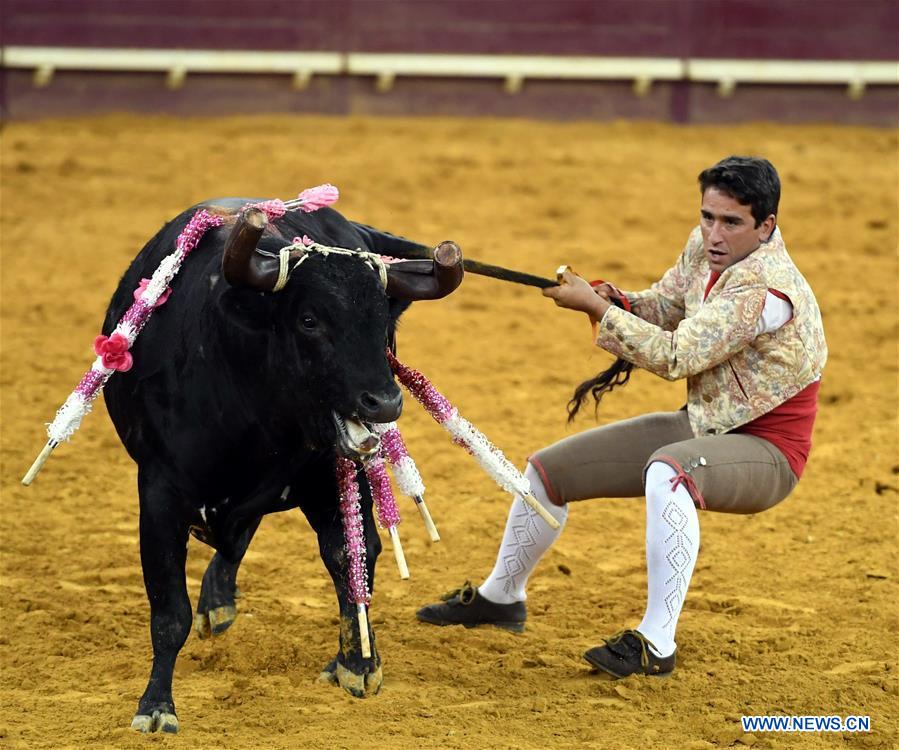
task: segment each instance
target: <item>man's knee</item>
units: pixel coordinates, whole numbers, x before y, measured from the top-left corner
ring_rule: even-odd
[[[666,446],[655,451],[646,462],[643,472],[643,479],[646,496],[649,500],[650,493],[671,492],[682,486],[689,494],[696,506],[702,509],[706,508],[704,496],[696,481],[695,471],[708,464],[704,456],[688,454],[682,450],[672,449],[672,446]]]
[[[540,460],[539,452],[529,458],[525,473],[526,478],[530,481],[532,487],[537,495],[538,490],[542,490],[545,497],[554,505],[558,507],[562,507],[567,503],[556,490],[543,464]]]

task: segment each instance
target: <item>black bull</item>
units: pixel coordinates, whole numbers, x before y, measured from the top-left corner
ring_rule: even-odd
[[[370,659],[362,656],[359,630],[347,583],[347,566],[335,471],[336,445],[351,458],[358,448],[345,426],[396,420],[403,401],[384,354],[399,318],[412,299],[443,297],[461,282],[461,256],[454,245],[422,275],[422,261],[410,261],[419,273],[390,271],[386,293],[378,272],[356,256],[312,253],[293,271],[282,291],[271,291],[278,272],[278,251],[303,234],[324,245],[400,254],[407,241],[349,221],[327,207],[310,214],[290,212],[263,229],[265,216],[253,210],[235,222],[235,213],[247,200],[227,199],[192,207],[161,229],[131,264],[112,299],[102,331],[108,335],[133,300],[133,291],[174,248],[175,239],[199,207],[231,215],[226,225],[208,232],[172,282],[173,294],[154,314],[133,346],[134,366],[110,380],[104,392],[108,409],[121,440],[138,466],[141,562],[151,610],[152,671],[131,726],[142,731],[178,731],[171,678],[176,658],[194,623],[201,638],[219,634],[234,621],[236,572],[263,514],[299,507],[317,534],[321,556],[335,586],[341,617],[338,654],[324,669],[329,679],[358,697],[379,690],[382,670],[372,634]],[[184,570],[190,533],[217,549],[204,575],[195,619],[192,615]],[[360,470],[369,580],[372,585],[380,544],[373,518],[371,492]]]

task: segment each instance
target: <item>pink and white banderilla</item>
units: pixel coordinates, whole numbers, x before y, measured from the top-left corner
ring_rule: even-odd
[[[135,301],[121,318],[110,336],[98,336],[94,342],[94,352],[97,358],[59,410],[47,429],[49,440],[22,480],[23,485],[30,485],[54,449],[62,442],[71,438],[110,377],[117,371],[125,372],[131,368],[133,359],[130,349],[155,309],[166,301],[171,291],[170,285],[187,256],[197,247],[209,229],[225,223],[226,217],[200,209],[191,218],[176,240],[175,251],[163,259],[150,280],[144,279],[134,293]],[[329,183],[301,191],[297,198],[290,201],[271,200],[252,205],[265,212],[269,221],[278,218],[288,211],[299,209],[307,213],[334,203],[339,197],[338,189]]]
[[[380,454],[390,467],[400,491],[406,495],[412,497],[420,513],[431,541],[437,543],[440,539],[438,531],[424,500],[425,487],[419,471],[414,461],[410,455],[395,422],[384,424],[374,424],[373,429],[381,438]]]
[[[366,547],[363,519],[361,509],[361,497],[357,477],[357,465],[351,460],[338,455],[336,466],[337,479],[340,496],[340,508],[346,545],[348,576],[347,582],[351,601],[356,605],[357,617],[360,633],[361,652],[364,658],[371,658],[371,649],[367,613],[367,607],[371,600],[368,577]]]
[[[559,528],[559,524],[531,493],[530,482],[508,460],[500,450],[494,445],[475,427],[460,415],[458,411],[428,380],[422,373],[399,362],[388,348],[387,357],[395,376],[433,418],[453,436],[455,442],[465,448],[500,487],[509,492],[518,495],[553,529]]]
[[[409,579],[409,573],[399,536],[397,528],[401,520],[383,457],[380,452],[365,463],[365,472],[370,486],[378,524],[382,528],[386,528],[389,533],[394,554],[399,571],[401,579]]]

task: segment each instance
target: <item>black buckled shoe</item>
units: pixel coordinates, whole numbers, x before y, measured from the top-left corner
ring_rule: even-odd
[[[613,677],[619,679],[638,673],[650,676],[667,676],[673,671],[676,661],[676,650],[666,657],[659,657],[653,652],[651,642],[636,630],[624,630],[604,640],[606,645],[592,648],[584,654],[584,658],[594,667],[607,673]]]
[[[440,626],[453,625],[462,625],[468,629],[481,625],[491,625],[517,633],[523,632],[526,618],[526,608],[524,602],[517,602],[509,604],[500,604],[492,602],[480,595],[475,587],[467,581],[462,587],[444,595],[441,602],[425,606],[415,614],[420,621]]]

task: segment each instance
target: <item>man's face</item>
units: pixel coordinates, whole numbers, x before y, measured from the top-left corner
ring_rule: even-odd
[[[776,219],[774,215],[769,215],[757,228],[749,205],[740,204],[732,197],[713,187],[709,187],[702,196],[701,215],[701,228],[704,249],[711,269],[719,273],[746,257],[759,247],[762,242],[767,240],[774,228]]]

